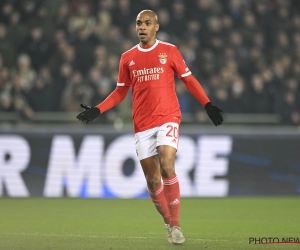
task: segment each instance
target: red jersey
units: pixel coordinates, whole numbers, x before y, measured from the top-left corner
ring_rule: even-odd
[[[177,96],[175,90],[174,71],[180,79],[191,74],[191,72],[185,63],[183,58],[176,46],[172,44],[156,40],[156,42],[152,47],[145,49],[137,45],[131,49],[122,54],[120,62],[118,81],[117,86],[132,86],[132,115],[135,133],[143,131],[163,124],[169,122],[175,122],[179,124],[181,120],[181,113]]]

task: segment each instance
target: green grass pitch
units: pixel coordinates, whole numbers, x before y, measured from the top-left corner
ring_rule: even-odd
[[[4,198],[0,199],[0,250],[67,250],[72,249],[87,250],[91,249],[110,250],[146,250],[177,249],[195,250],[202,249],[232,250],[257,249],[299,249],[300,245],[249,245],[248,241],[249,237],[300,237],[300,197],[273,198],[261,197],[259,198],[217,198],[181,199],[181,225],[186,238],[185,244],[181,246],[175,246],[167,242],[164,224],[160,216],[156,211],[150,200],[146,199],[134,200],[86,199],[10,199]]]

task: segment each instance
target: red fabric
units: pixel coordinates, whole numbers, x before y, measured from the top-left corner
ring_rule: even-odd
[[[157,40],[155,44],[149,48],[142,48],[138,45],[123,54],[120,61],[118,81],[117,86],[132,86],[132,114],[135,133],[143,131],[163,124],[167,122],[175,122],[179,124],[181,120],[181,114],[178,100],[176,94],[175,89],[174,72],[181,78],[191,73],[184,61],[182,56],[175,45],[162,42]]]
[[[181,119],[181,113],[177,96],[175,90],[174,71],[185,84],[187,88],[198,101],[204,106],[210,101],[199,82],[191,75],[191,72],[185,63],[182,56],[176,46],[168,43],[157,40],[155,44],[148,48],[143,48],[138,45],[123,54],[120,61],[117,88],[101,103],[97,106],[102,113],[113,107],[119,103],[125,98],[130,86],[132,86],[132,117],[134,125],[134,131],[135,133],[159,126],[168,122],[174,122],[180,125]]]
[[[159,187],[154,190],[152,190],[148,188],[149,193],[153,203],[155,206],[157,210],[162,216],[166,224],[170,224],[170,215],[167,203],[165,197],[163,188],[164,188],[163,184],[161,182],[161,185]]]
[[[125,98],[129,89],[129,87],[121,87],[117,86],[115,90],[102,102],[96,106],[100,111],[102,113],[117,105],[119,103]]]
[[[176,174],[175,173],[172,177],[168,178],[163,178],[164,186],[164,192],[165,196],[168,206],[170,214],[170,225],[171,227],[176,226],[180,227],[179,219],[180,203],[180,191],[178,179]]]
[[[189,76],[182,78],[182,80],[184,83],[186,87],[193,96],[204,106],[210,101],[200,83],[196,80],[194,76],[190,75]]]

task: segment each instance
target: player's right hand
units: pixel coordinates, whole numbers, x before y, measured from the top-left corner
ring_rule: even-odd
[[[84,104],[79,105],[86,110],[85,111],[81,112],[76,118],[81,121],[87,123],[91,122],[92,121],[97,118],[100,114],[100,110],[96,107],[92,107]]]

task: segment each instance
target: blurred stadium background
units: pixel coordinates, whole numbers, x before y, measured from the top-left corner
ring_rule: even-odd
[[[183,116],[179,149],[176,164],[181,183],[182,197],[224,197],[234,195],[300,195],[300,157],[298,153],[300,139],[300,2],[296,0],[174,0],[170,1],[148,0],[133,1],[127,0],[43,0],[2,0],[0,4],[0,166],[0,196],[95,197],[135,198],[148,197],[142,172],[135,155],[134,140],[131,121],[131,98],[130,93],[123,102],[88,125],[79,122],[74,118],[81,110],[80,103],[95,105],[101,102],[116,87],[119,59],[122,53],[138,43],[135,31],[135,17],[143,9],[151,9],[158,13],[160,26],[157,38],[177,45],[196,78],[200,80],[212,102],[223,109],[225,121],[222,126],[215,128],[201,105],[192,97],[180,80],[176,80],[176,88]]]
[[[183,116],[180,141],[176,162],[177,173],[180,180],[182,197],[193,197],[193,199],[182,199],[182,223],[187,240],[184,249],[252,249],[248,242],[248,237],[299,237],[300,153],[300,0],[21,0],[0,0],[0,198],[0,249],[169,249],[160,219],[150,202],[148,198],[143,175],[135,154],[134,139],[131,122],[131,94],[120,105],[102,115],[90,125],[82,124],[74,118],[81,110],[79,103],[97,105],[116,87],[119,59],[122,53],[138,43],[135,31],[135,17],[143,9],[151,9],[158,13],[160,26],[157,38],[177,45],[196,78],[201,82],[212,102],[223,109],[225,121],[222,126],[214,127],[203,109],[188,92],[181,81],[176,80],[176,88]],[[89,197],[106,199],[70,199],[66,197]],[[268,245],[263,249],[284,249],[280,246]],[[34,197],[34,199],[10,199],[13,197]],[[61,199],[35,199],[38,197],[57,197]],[[199,199],[199,197],[215,197],[215,199]]]
[[[102,101],[115,87],[120,55],[139,42],[135,33],[135,19],[138,12],[143,9],[151,9],[157,12],[160,24],[159,39],[172,43],[178,46],[191,70],[204,87],[213,102],[225,110],[226,124],[252,123],[300,125],[300,98],[299,91],[300,69],[300,3],[296,0],[165,0],[141,0],[137,1],[123,0],[42,0],[2,0],[0,4],[0,116],[1,122],[23,123],[76,122],[73,115],[82,110],[78,104],[83,102],[95,105]],[[191,96],[179,80],[176,87],[185,123],[208,123],[207,117],[202,108]],[[124,102],[98,119],[99,124],[111,124],[117,120],[129,124],[131,120],[130,95]]]
[[[300,148],[299,136],[300,114],[300,2],[289,0],[230,0],[226,1],[210,0],[169,1],[149,0],[145,1],[115,0],[73,0],[65,1],[5,0],[0,2],[0,139],[1,195],[6,196],[39,196],[122,197],[126,198],[147,197],[142,173],[135,155],[131,118],[131,94],[120,105],[102,115],[91,125],[80,124],[74,117],[81,111],[80,103],[95,105],[102,101],[116,86],[119,59],[122,53],[138,43],[135,31],[135,17],[141,9],[151,9],[158,13],[160,27],[157,38],[177,45],[193,73],[200,81],[213,103],[224,110],[225,123],[216,129],[208,119],[203,107],[190,95],[181,81],[177,80],[176,89],[183,115],[182,136],[177,159],[178,172],[181,179],[183,196],[273,195],[280,194],[300,194],[300,157],[296,150]]]

